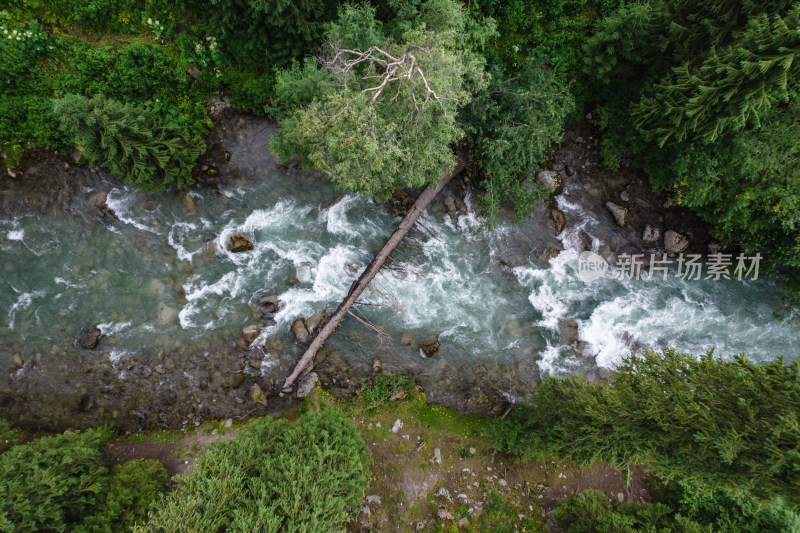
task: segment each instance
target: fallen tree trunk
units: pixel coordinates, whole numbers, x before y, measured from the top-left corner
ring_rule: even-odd
[[[319,332],[299,360],[291,374],[286,379],[283,386],[283,392],[289,392],[292,386],[299,376],[312,362],[319,349],[323,346],[327,339],[336,329],[350,309],[380,270],[393,251],[395,250],[430,203],[438,193],[450,180],[464,169],[463,157],[459,156],[455,169],[448,175],[442,178],[433,186],[428,186],[417,199],[399,224],[386,243],[376,255],[364,271],[352,285],[347,295],[330,319]]]

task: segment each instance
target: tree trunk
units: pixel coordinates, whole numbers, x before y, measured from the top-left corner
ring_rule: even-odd
[[[323,346],[327,339],[336,329],[350,309],[380,270],[393,251],[395,250],[430,203],[442,188],[465,167],[463,159],[460,154],[455,168],[450,174],[440,179],[435,186],[428,186],[417,199],[397,227],[386,243],[351,287],[347,295],[330,319],[320,331],[299,360],[291,374],[286,379],[283,386],[283,392],[289,392],[292,386],[299,376],[312,362],[319,349]]]

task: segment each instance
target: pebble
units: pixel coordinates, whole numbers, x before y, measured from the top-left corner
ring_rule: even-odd
[[[391,429],[391,432],[396,433],[398,433],[403,427],[403,423],[400,419],[396,419]]]
[[[378,495],[368,495],[366,498],[367,502],[370,503],[381,504],[381,497]]]

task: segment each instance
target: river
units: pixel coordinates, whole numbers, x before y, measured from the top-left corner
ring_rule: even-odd
[[[81,354],[72,341],[83,328],[98,327],[104,333],[94,357],[107,360],[116,381],[125,383],[130,361],[165,353],[181,368],[181,353],[208,353],[207,347],[221,339],[241,339],[242,327],[259,323],[250,306],[264,295],[276,294],[285,305],[271,320],[262,318],[260,336],[246,349],[259,353],[259,364],[246,367],[251,380],[287,372],[301,350],[293,340],[289,324],[324,307],[332,311],[398,222],[372,201],[336,190],[319,178],[281,171],[265,150],[270,130],[249,125],[228,143],[232,156],[228,177],[218,190],[198,185],[186,195],[169,192],[149,195],[107,179],[84,191],[71,217],[59,212],[18,212],[0,217],[0,253],[3,257],[0,304],[0,366],[18,377],[36,369],[15,359],[21,355],[39,365]],[[503,220],[495,230],[487,232],[467,193],[465,213],[453,218],[437,203],[423,217],[393,269],[384,271],[363,298],[360,313],[384,333],[380,335],[349,317],[330,341],[321,366],[342,365],[366,375],[378,359],[384,369],[415,372],[430,398],[452,404],[454,396],[478,387],[514,399],[528,395],[542,375],[591,374],[599,368],[613,368],[633,346],[656,348],[666,345],[695,354],[714,348],[723,358],[744,352],[757,361],[796,357],[797,323],[772,318],[780,302],[778,287],[771,279],[686,281],[671,274],[666,280],[602,279],[586,284],[577,274],[581,230],[591,237],[593,250],[599,253],[613,222],[594,208],[577,184],[570,184],[556,201],[569,223],[560,237],[565,249],[545,262],[540,254],[551,241],[539,218],[519,225]],[[93,214],[92,194],[107,191],[106,203],[119,220],[101,220]],[[252,252],[230,253],[224,244],[233,233],[245,234],[255,243]],[[575,319],[581,344],[561,345],[558,323]],[[424,359],[417,342],[427,335],[437,335],[442,347],[434,357]]]

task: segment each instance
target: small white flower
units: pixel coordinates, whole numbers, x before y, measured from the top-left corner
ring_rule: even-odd
[[[152,18],[148,18],[147,21],[148,25],[152,25]]]
[[[157,26],[159,25],[159,21],[157,19],[155,22],[156,27]]]

